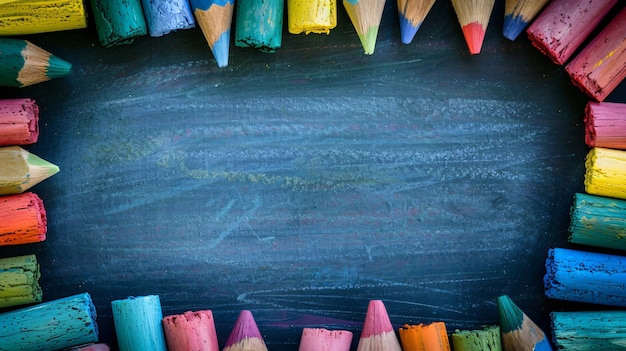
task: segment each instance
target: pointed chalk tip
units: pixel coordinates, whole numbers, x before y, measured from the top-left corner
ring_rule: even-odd
[[[462,30],[467,44],[470,52],[472,55],[479,54],[481,50],[485,35],[487,29],[477,22],[473,22],[462,27]]]
[[[242,310],[240,313],[236,322],[227,341],[225,346],[228,347],[238,343],[246,339],[251,339],[253,338],[262,340],[262,337],[252,314],[250,310]]]
[[[211,47],[212,52],[218,66],[218,67],[223,68],[228,66],[229,56],[230,34],[230,30],[225,31],[219,38]]]
[[[393,331],[393,328],[391,322],[384,304],[382,300],[371,300],[369,303],[364,324],[362,333],[361,338],[365,338],[373,335],[377,335],[388,332]]]
[[[508,333],[515,330],[522,328],[523,320],[527,318],[521,309],[506,295],[502,295],[496,299],[500,322],[500,326],[503,333]]]
[[[401,14],[400,17],[400,24],[401,40],[403,44],[410,44],[415,36],[421,25],[421,22],[414,26],[413,27],[412,22],[407,19]]]
[[[46,76],[50,78],[56,78],[65,76],[70,74],[72,68],[72,64],[54,55],[50,55],[48,62],[48,67],[46,71]]]
[[[504,17],[503,34],[508,40],[514,41],[523,31],[527,26],[528,22],[524,21],[521,16],[517,16],[513,17],[512,15],[508,15]]]
[[[376,44],[378,31],[379,27],[378,26],[370,27],[366,33],[362,35],[359,35],[360,40],[364,49],[364,53],[368,55],[372,55],[374,53]]]

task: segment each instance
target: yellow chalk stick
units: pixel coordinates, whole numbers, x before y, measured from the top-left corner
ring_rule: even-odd
[[[588,153],[586,161],[585,187],[586,193],[603,196],[626,199],[626,151],[617,150],[602,148],[594,148]]]
[[[14,1],[0,0],[0,36],[18,35],[22,35],[87,28],[87,19],[84,5],[82,0],[24,0]]]
[[[288,0],[287,4],[288,10],[288,29],[291,34],[298,34],[303,33],[308,34],[312,32],[319,34],[323,33],[327,34],[337,25],[337,4],[336,0]]]

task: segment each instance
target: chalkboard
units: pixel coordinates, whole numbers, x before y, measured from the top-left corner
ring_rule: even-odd
[[[230,66],[219,70],[199,29],[176,32],[160,38],[141,37],[131,44],[107,49],[100,46],[94,29],[29,36],[31,41],[75,65],[71,76],[23,89],[2,89],[3,97],[33,97],[41,107],[41,137],[29,150],[60,166],[62,172],[32,189],[43,199],[49,218],[48,240],[41,244],[0,248],[1,258],[35,252],[41,264],[44,301],[89,291],[97,307],[101,340],[116,348],[110,301],[130,296],[159,294],[165,315],[210,308],[214,313],[220,346],[224,344],[240,310],[251,309],[270,350],[296,350],[303,327],[345,328],[354,332],[355,349],[369,299],[383,299],[395,326],[444,320],[449,332],[497,323],[495,297],[507,293],[540,327],[548,329],[548,313],[560,305],[544,298],[542,280],[548,247],[565,247],[573,194],[583,191],[584,159],[583,111],[588,98],[572,85],[565,71],[534,49],[523,34],[514,43],[501,36],[503,1],[496,4],[481,55],[470,56],[451,5],[445,1],[437,2],[411,45],[401,45],[395,2],[387,2],[374,55],[366,56],[342,7],[337,26],[329,35],[289,35],[285,29],[282,48],[271,54],[231,47]],[[626,102],[626,88],[623,83],[607,101]]]

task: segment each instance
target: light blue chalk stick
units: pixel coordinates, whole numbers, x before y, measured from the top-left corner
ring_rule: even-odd
[[[176,30],[194,28],[195,22],[188,0],[142,0],[145,18],[150,36],[155,37],[159,37]]]
[[[549,250],[546,266],[547,273],[544,278],[544,284],[546,296],[555,299],[587,303],[618,306],[626,306],[626,257],[615,255],[589,252],[559,248]]]
[[[558,349],[577,351],[623,350],[626,350],[626,311],[586,311],[582,312],[553,312],[550,314],[553,336],[553,340]]]
[[[167,351],[165,339],[161,321],[163,317],[159,297],[155,295],[138,297],[132,297],[122,300],[116,300],[111,303],[116,334],[120,351]]]
[[[97,342],[98,338],[98,333],[96,321],[96,311],[89,294],[85,293],[36,305],[26,308],[0,314],[0,351],[45,351],[60,350],[83,344]]]

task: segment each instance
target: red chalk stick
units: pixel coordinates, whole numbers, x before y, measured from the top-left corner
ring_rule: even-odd
[[[46,240],[47,224],[46,213],[41,199],[35,194],[31,192],[27,192],[23,194],[3,196],[0,197],[0,246],[7,245],[13,245],[40,242]]]
[[[586,93],[597,101],[603,101],[626,77],[626,7],[620,11],[620,12],[598,35],[592,42],[588,45],[566,66],[566,70],[569,74],[575,84],[578,86]]]
[[[595,102],[588,102],[585,112],[585,142],[591,148],[596,147],[609,148],[626,150],[626,104],[605,102],[601,103]]]
[[[226,343],[223,351],[246,351],[250,350],[259,351],[267,351],[267,348],[262,337],[251,312],[243,309],[240,314]]]
[[[369,303],[362,332],[357,349],[357,351],[401,351],[401,346],[393,328],[385,307],[381,300],[372,300]]]
[[[352,333],[344,330],[329,330],[321,328],[304,328],[303,330],[299,348],[299,351],[349,351],[350,349],[352,338]]]
[[[527,30],[531,43],[556,63],[562,65],[569,59],[602,19],[619,0],[553,0],[545,8]]]
[[[39,117],[39,109],[34,100],[26,98],[27,99],[14,99],[0,100],[0,146],[19,145],[33,144],[37,141],[39,133],[38,123]]]
[[[195,312],[186,312],[182,314],[164,317],[162,321],[168,350],[171,351],[219,351],[217,336],[212,311],[208,310],[203,310]]]

